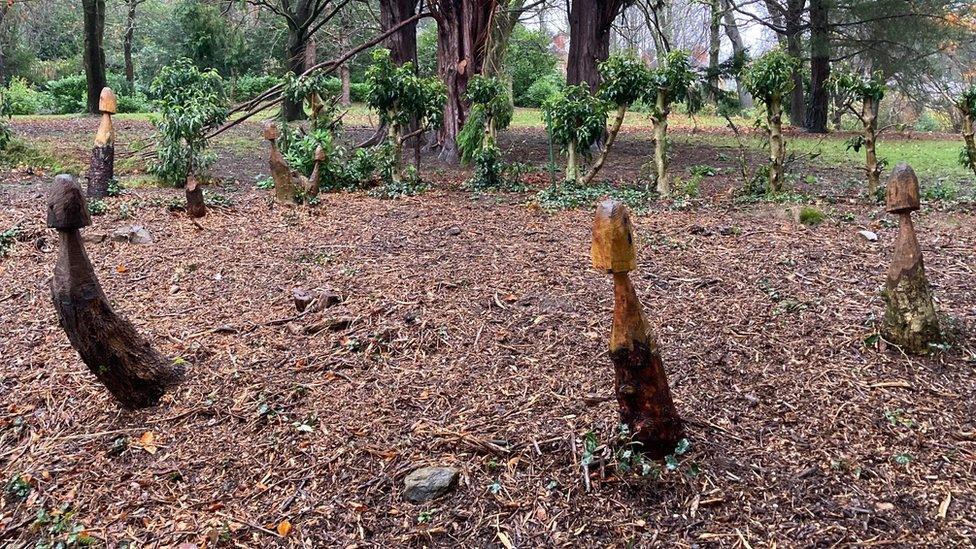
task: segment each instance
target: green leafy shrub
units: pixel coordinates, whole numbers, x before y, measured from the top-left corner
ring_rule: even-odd
[[[443,121],[443,109],[446,98],[446,87],[438,78],[420,78],[415,74],[411,62],[397,67],[392,61],[389,50],[379,49],[373,52],[373,63],[367,72],[368,94],[366,104],[379,115],[380,121],[388,127],[387,141],[391,149],[392,165],[389,170],[381,170],[385,183],[399,184],[407,175],[402,166],[402,148],[406,136],[405,132],[414,119],[419,127],[416,136],[418,140],[423,132],[439,128]],[[414,169],[411,177],[417,177]]]
[[[497,131],[504,129],[509,125],[513,111],[505,85],[498,78],[477,75],[468,82],[467,99],[472,102],[471,114],[458,136],[457,142],[462,162],[468,163],[474,160],[475,168],[471,186],[478,189],[497,187],[501,186],[504,167],[501,157],[501,152],[496,145]]]
[[[88,201],[88,205],[89,213],[94,216],[104,215],[108,210],[108,205],[104,200],[100,199],[93,199]]]
[[[813,226],[818,225],[824,221],[825,217],[824,213],[818,209],[810,206],[803,206],[800,210],[798,216],[800,223],[809,226]]]
[[[50,98],[49,108],[52,114],[70,114],[84,112],[86,108],[86,101],[87,85],[85,75],[74,75],[47,82],[44,86],[44,90]]]
[[[551,141],[560,146],[563,153],[567,154],[567,164],[565,179],[574,183],[579,183],[580,176],[578,156],[588,157],[590,148],[602,136],[610,106],[609,103],[590,93],[589,89],[582,85],[567,86],[563,91],[553,96],[544,104],[543,112]]]
[[[35,90],[29,85],[25,79],[18,77],[14,77],[11,81],[7,93],[10,104],[10,115],[31,115],[38,114],[41,110],[46,99],[45,95]]]
[[[555,74],[558,59],[551,50],[552,37],[543,30],[531,30],[519,23],[513,29],[504,60],[504,66],[511,79],[511,91],[516,106],[540,107],[548,97],[548,95],[537,101],[529,99],[529,90],[533,84],[548,77],[558,82],[560,77]]]
[[[370,87],[367,82],[354,82],[350,84],[350,98],[351,102],[364,103],[368,101]]]
[[[282,79],[279,77],[271,75],[245,75],[238,78],[234,84],[232,95],[235,101],[246,101],[255,98],[271,88],[281,83]]]
[[[744,72],[743,83],[752,95],[766,107],[766,118],[765,123],[770,151],[770,161],[768,167],[768,189],[772,192],[780,192],[783,187],[785,172],[785,141],[782,132],[783,97],[793,89],[794,84],[792,77],[794,70],[800,66],[800,61],[779,49],[774,49],[749,63]]]
[[[625,203],[632,209],[639,212],[646,210],[648,204],[653,200],[654,196],[645,189],[612,186],[608,184],[600,184],[582,185],[576,182],[569,180],[562,185],[552,186],[542,190],[536,195],[536,201],[540,208],[547,211],[554,211],[568,209],[588,209],[604,198],[611,198]]]
[[[555,73],[549,73],[535,80],[522,95],[516,97],[516,105],[523,107],[542,107],[550,98],[559,93],[565,88],[565,79],[561,74]]]
[[[15,226],[0,233],[0,258],[8,256],[16,240],[20,234],[20,230],[19,226]]]
[[[671,193],[671,186],[668,171],[667,146],[667,133],[668,117],[674,103],[688,99],[690,90],[697,77],[692,67],[689,54],[682,50],[674,50],[666,55],[658,67],[649,73],[649,85],[643,101],[649,106],[649,115],[653,131],[653,160],[654,170],[652,181],[658,193],[665,197]]]
[[[150,164],[149,171],[170,185],[183,186],[191,169],[197,174],[203,174],[215,160],[213,154],[208,154],[206,132],[209,127],[223,123],[227,117],[222,78],[213,70],[200,72],[189,59],[183,58],[164,68],[150,86],[150,94],[155,100],[161,115],[153,120],[159,136],[159,142],[156,159]]]
[[[949,180],[940,180],[930,185],[924,185],[921,189],[921,197],[928,201],[946,201],[950,202],[958,199],[960,192],[959,186]]]

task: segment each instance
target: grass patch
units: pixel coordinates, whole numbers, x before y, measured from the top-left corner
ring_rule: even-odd
[[[0,165],[10,168],[30,168],[57,172],[78,174],[82,172],[80,166],[64,164],[58,160],[57,156],[47,151],[30,145],[19,139],[13,139],[6,148],[0,151]],[[69,159],[61,157],[65,160]]]
[[[821,224],[825,218],[825,214],[818,209],[810,206],[804,206],[799,210],[798,218],[801,224],[809,226],[815,226]]]

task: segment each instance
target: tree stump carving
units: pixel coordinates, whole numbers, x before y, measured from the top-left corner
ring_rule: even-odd
[[[88,177],[88,196],[94,198],[104,198],[108,196],[109,182],[114,178],[115,132],[111,116],[117,112],[117,100],[111,88],[106,87],[102,90],[99,102],[99,109],[102,114],[100,125],[96,134],[91,156]]]
[[[940,342],[941,334],[938,317],[933,303],[931,290],[925,274],[922,255],[913,224],[911,212],[918,210],[920,206],[918,178],[912,168],[903,162],[897,166],[889,178],[886,190],[886,211],[899,216],[899,229],[883,295],[886,306],[882,334],[886,339],[899,346],[907,353],[924,354],[930,351],[930,344]]]
[[[186,213],[191,218],[200,218],[205,216],[207,212],[202,187],[195,175],[191,172],[188,176],[185,188],[185,194],[187,202]]]
[[[641,444],[640,449],[648,456],[659,459],[672,453],[683,435],[683,427],[672,399],[657,340],[648,327],[644,312],[628,273],[637,268],[630,217],[625,205],[609,199],[598,206],[593,226],[592,263],[594,268],[613,276],[615,303],[609,349],[615,372],[615,391],[622,423],[628,426],[634,441]]]
[[[100,285],[85,250],[79,230],[91,224],[90,215],[81,189],[71,176],[58,175],[48,201],[47,224],[58,231],[60,242],[59,256],[52,281],[52,298],[60,323],[72,345],[89,368],[123,406],[132,409],[154,405],[168,388],[176,385],[183,379],[183,367],[168,363],[132,325],[113,311]]]

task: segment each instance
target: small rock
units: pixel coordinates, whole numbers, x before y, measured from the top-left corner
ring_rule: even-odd
[[[875,504],[875,508],[879,511],[890,511],[895,509],[894,504],[887,502],[879,502]]]
[[[412,471],[404,480],[405,485],[404,496],[409,500],[415,502],[421,502],[435,499],[447,493],[456,487],[460,470],[449,467],[425,467]]]
[[[451,226],[447,231],[447,234],[451,236],[455,236],[460,235],[462,231],[461,231],[460,227],[455,226]]]
[[[104,233],[90,232],[84,232],[82,238],[84,242],[89,243],[97,244],[105,241],[108,237],[108,235]]]
[[[314,301],[314,297],[308,292],[303,289],[297,288],[292,291],[295,307],[298,312],[302,312]]]
[[[141,245],[153,243],[153,239],[149,231],[139,225],[133,225],[120,228],[113,232],[111,239],[116,242],[128,242],[132,244],[139,244]]]
[[[866,230],[862,230],[857,233],[866,240],[870,242],[874,242],[878,241],[878,235],[871,231]]]

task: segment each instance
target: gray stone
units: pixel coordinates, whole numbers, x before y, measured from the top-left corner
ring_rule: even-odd
[[[140,225],[129,226],[121,227],[113,232],[111,239],[116,242],[128,242],[134,244],[151,244],[153,239],[149,231]]]
[[[866,240],[870,242],[876,242],[878,239],[878,235],[871,231],[866,230],[862,230],[857,233]]]
[[[405,480],[404,496],[409,500],[415,502],[421,502],[435,499],[444,495],[456,487],[460,471],[450,467],[423,467],[408,474]]]
[[[447,234],[451,236],[455,236],[460,235],[462,231],[460,227],[456,226],[452,226],[447,230]]]

